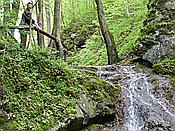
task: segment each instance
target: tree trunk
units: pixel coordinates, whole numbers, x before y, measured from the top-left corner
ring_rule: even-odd
[[[35,7],[35,9],[37,18],[37,22],[39,19],[38,6],[38,5],[37,3]],[[40,42],[39,37],[39,33],[41,32],[37,31],[37,40],[38,46]]]
[[[101,30],[103,37],[104,40],[106,45],[108,58],[108,64],[116,64],[114,63],[118,62],[118,55],[116,49],[114,40],[113,36],[109,31],[106,23],[105,20],[103,7],[102,0],[95,0],[97,7],[98,17]]]
[[[14,16],[14,21],[13,25],[16,25],[18,17],[20,6],[20,0],[14,0],[12,4],[12,10],[15,15]],[[13,30],[12,33],[14,35],[15,30]]]
[[[39,14],[37,15],[39,15],[38,18],[38,22],[41,29],[44,30],[44,23],[43,10],[43,0],[39,0],[38,3]],[[38,35],[39,39],[38,37],[39,41],[39,44],[41,48],[44,48],[45,47],[44,40],[44,34],[43,36],[40,32]]]
[[[4,13],[3,18],[3,24],[7,24],[10,20],[10,16],[9,18],[10,14],[10,0],[4,0],[3,3],[4,12],[3,15]]]
[[[12,9],[15,14],[15,23],[17,21],[20,7],[20,0],[14,0],[12,4]]]
[[[61,0],[55,0],[54,11],[54,22],[53,27],[54,35],[58,42],[56,44],[55,42],[57,50],[59,50],[59,54],[62,59],[64,56],[63,46],[60,39],[60,35],[61,23]]]
[[[51,6],[47,5],[45,6],[46,16],[47,27],[47,31],[50,35],[51,31],[51,13],[49,7]],[[48,46],[50,42],[50,41],[49,37],[47,40],[48,42]]]

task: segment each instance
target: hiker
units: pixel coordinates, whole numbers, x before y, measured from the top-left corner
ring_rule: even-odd
[[[38,27],[35,21],[35,19],[34,21],[31,17],[31,13],[33,6],[33,5],[30,1],[27,5],[27,7],[23,14],[22,15],[21,21],[19,25],[21,26],[24,25],[28,25],[29,27],[30,23],[31,20],[32,23],[31,24],[36,26],[37,27]],[[26,47],[27,38],[27,34],[29,30],[22,30],[20,31],[21,39],[21,45],[22,47]]]

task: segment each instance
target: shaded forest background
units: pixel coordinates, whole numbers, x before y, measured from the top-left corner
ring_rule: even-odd
[[[102,65],[107,64],[107,55],[105,46],[104,42],[99,26],[96,5],[94,0],[61,0],[61,42],[68,47],[68,63],[72,65]],[[140,35],[140,30],[142,26],[143,21],[146,17],[147,11],[146,4],[147,6],[147,0],[104,0],[103,3],[106,21],[111,34],[114,36],[116,47],[118,51],[119,57],[125,55],[132,49]],[[18,25],[21,18],[21,14],[25,8],[28,1],[22,1],[18,0],[10,1],[6,1],[0,0],[1,5],[0,25]],[[44,0],[43,3],[43,9],[44,23],[41,25],[44,25],[44,30],[51,34],[53,26],[54,6],[54,0]],[[1,35],[1,45],[4,45],[4,40],[9,41],[12,39],[6,39],[5,35]],[[37,12],[35,7],[32,13],[33,18],[37,20]],[[15,31],[15,37],[19,43],[19,34]],[[50,41],[46,36],[45,41],[46,48]],[[33,43],[37,43],[36,37],[34,37]],[[4,33],[10,32],[12,30],[4,29],[6,30]],[[20,3],[20,8],[15,5]],[[36,36],[35,31],[32,35]],[[16,10],[19,8],[19,14]],[[38,44],[32,44],[36,46]],[[7,43],[12,43],[11,41]],[[35,1],[32,2],[35,3]]]

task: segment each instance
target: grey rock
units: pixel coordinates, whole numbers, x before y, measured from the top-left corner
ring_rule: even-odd
[[[174,52],[173,48],[175,45],[175,23],[173,22],[175,18],[175,1],[173,0],[160,1],[158,0],[149,0],[148,8],[149,12],[148,17],[144,22],[144,26],[142,30],[142,37],[139,41],[136,47],[134,48],[132,53],[138,57],[153,64],[157,63],[160,59],[165,58],[172,58],[175,54],[175,50]]]
[[[175,46],[174,38],[169,38],[166,36],[161,36],[161,39],[158,41],[160,41],[158,45],[154,45],[150,50],[149,48],[145,54],[143,54],[142,59],[146,60],[152,63],[153,64],[157,63],[159,59],[163,57],[167,57],[169,58],[174,56],[175,54],[173,48],[173,46]]]

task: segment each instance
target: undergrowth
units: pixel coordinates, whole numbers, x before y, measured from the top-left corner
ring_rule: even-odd
[[[71,68],[59,58],[57,51],[50,51],[46,49],[42,49],[35,47],[28,49],[20,48],[18,44],[9,48],[2,54],[0,54],[0,84],[3,88],[3,94],[0,99],[4,101],[4,104],[0,108],[5,110],[9,114],[10,118],[9,120],[2,120],[3,116],[0,115],[0,126],[2,131],[7,130],[20,130],[18,131],[25,130],[44,131],[52,128],[56,124],[64,122],[64,119],[74,116],[78,113],[76,109],[77,102],[79,99],[80,94],[84,93],[89,97],[99,102],[103,102],[104,98],[108,98],[110,100],[114,99],[118,97],[120,93],[120,88],[115,88],[106,82],[99,80],[97,75],[93,72],[83,71]]]
[[[3,87],[4,92],[2,98],[5,102],[4,108],[10,115],[10,121],[6,124],[0,125],[1,127],[4,126],[4,130],[45,130],[52,126],[57,120],[61,120],[69,114],[74,114],[75,112],[74,106],[78,97],[76,94],[79,92],[77,81],[75,75],[67,65],[58,58],[57,53],[50,52],[46,50],[36,49],[22,49],[18,47],[14,47],[7,50],[4,55],[0,55],[0,82]]]
[[[127,54],[133,47],[137,42],[136,43],[137,40],[140,36],[140,31],[142,27],[144,19],[145,19],[147,13],[147,9],[146,4],[147,6],[147,0],[132,0],[128,1],[124,0],[109,0],[107,1],[103,1],[104,8],[106,21],[110,31],[114,36],[115,41],[119,56],[122,56]],[[86,41],[86,48],[71,55],[72,57],[69,58],[69,64],[78,65],[103,65],[107,64],[106,50],[105,45],[100,33],[99,28],[94,35]],[[96,25],[100,25],[98,23],[98,19],[96,9],[95,9],[93,13],[96,13],[96,19],[92,18],[92,23],[96,23]],[[84,20],[83,18],[82,21]]]
[[[105,48],[105,46],[102,41],[100,37],[99,36],[94,34],[91,38],[92,39],[87,40],[87,42],[85,46],[87,48],[82,49],[81,51],[75,52],[71,52],[70,58],[69,56],[68,58],[68,63],[72,65],[85,65],[83,66],[88,65],[105,65],[107,62],[107,54]]]

